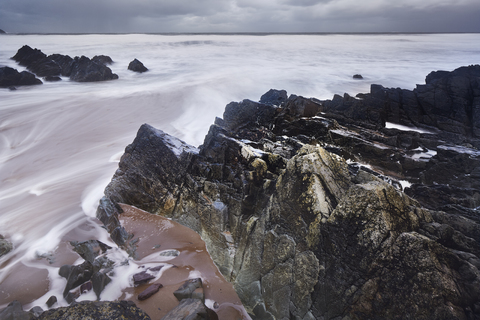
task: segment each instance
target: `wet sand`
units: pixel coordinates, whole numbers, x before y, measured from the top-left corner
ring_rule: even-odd
[[[137,256],[139,263],[162,263],[161,253],[170,250],[179,250],[179,255],[168,261],[167,268],[155,283],[161,283],[164,287],[155,295],[144,301],[139,301],[136,296],[149,285],[127,289],[127,293],[134,293],[132,299],[138,306],[144,310],[154,319],[159,319],[179,303],[172,294],[186,279],[201,277],[203,283],[205,298],[217,303],[219,307],[214,309],[221,319],[249,319],[232,285],[226,281],[216,267],[206,249],[205,244],[198,234],[192,230],[166,218],[152,214],[130,206],[122,205],[124,212],[120,217],[122,224],[128,232],[134,234],[133,239],[138,238]]]

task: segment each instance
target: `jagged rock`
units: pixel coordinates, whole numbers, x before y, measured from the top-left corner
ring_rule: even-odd
[[[45,81],[54,82],[63,80],[60,77],[56,76],[47,76],[43,79],[45,79]]]
[[[4,309],[0,312],[0,319],[5,320],[29,320],[36,319],[34,315],[28,312],[24,311],[23,310],[21,303],[16,300],[11,303]]]
[[[34,73],[39,77],[56,76],[61,75],[61,67],[54,61],[48,58],[41,50],[32,48],[27,45],[25,45],[17,51],[17,53],[11,58],[21,65],[27,67],[27,69]]]
[[[113,59],[112,61],[111,57],[103,55],[97,55],[92,58],[92,60],[93,62],[98,63],[104,65],[106,65],[113,64]]]
[[[7,254],[8,253],[13,249],[13,245],[7,240],[2,236],[4,235],[0,235],[0,257]]]
[[[41,314],[37,319],[42,320],[78,319],[112,320],[121,319],[129,319],[150,320],[149,316],[135,305],[135,303],[131,301],[124,301],[110,302],[106,301],[98,302],[92,302],[84,301],[68,307],[64,307],[48,310]]]
[[[284,90],[280,90],[270,89],[268,92],[261,96],[261,97],[259,102],[263,104],[269,104],[279,106],[283,103],[288,99],[287,92]]]
[[[159,289],[163,287],[163,285],[161,284],[153,284],[139,294],[138,296],[138,300],[145,300],[149,298],[153,295],[159,291]]]
[[[90,263],[94,263],[96,257],[105,252],[109,249],[111,249],[111,247],[97,240],[90,240],[81,242],[75,241],[70,241],[70,244],[73,246],[73,250],[79,254],[82,258],[90,262]]]
[[[73,64],[73,58],[67,55],[55,54],[53,54],[48,56],[48,58],[56,62],[61,68],[61,75],[69,77],[71,75]]]
[[[130,62],[128,66],[128,70],[129,70],[141,73],[148,71],[148,70],[143,64],[143,63],[136,59],[134,59],[134,60]]]
[[[92,82],[109,80],[118,79],[118,75],[112,73],[111,69],[102,64],[95,62],[84,56],[76,57],[73,59],[71,72],[70,75],[70,79],[75,81],[82,82]]]
[[[383,122],[410,114],[403,107],[414,104],[415,93],[372,85],[372,92],[360,100],[347,95],[334,97],[333,101],[320,101],[292,95],[285,101],[283,93],[272,91],[259,103],[248,100],[227,105],[222,119],[216,118],[199,151],[147,125],[143,125],[121,159],[118,170],[106,190],[102,206],[113,207],[115,203],[126,203],[176,220],[201,234],[214,261],[227,280],[231,281],[247,311],[256,319],[475,319],[480,317],[480,260],[478,204],[480,197],[477,146],[480,141],[467,132],[458,134],[438,127],[431,134],[383,128]],[[446,189],[414,185],[406,189],[418,202],[402,192],[399,180],[408,179],[418,183],[427,182],[451,185]],[[434,86],[443,83],[439,74],[427,81]],[[112,209],[110,216],[101,215],[108,224],[119,213]],[[465,86],[475,88],[473,83],[460,81]],[[407,125],[416,124],[411,116]],[[456,167],[447,172],[448,164]],[[362,166],[361,162],[370,164],[370,168]],[[421,208],[423,201],[429,209]],[[435,197],[442,199],[435,205]]]
[[[10,87],[28,85],[35,85],[42,84],[41,80],[35,77],[35,75],[26,71],[19,72],[15,69],[8,67],[0,67],[0,87]]]
[[[70,290],[86,282],[91,279],[94,272],[94,267],[89,261],[85,261],[85,262],[81,264],[76,266],[66,265],[62,266],[59,270],[59,275],[67,279],[67,283],[64,290],[63,295],[65,297],[67,296]]]

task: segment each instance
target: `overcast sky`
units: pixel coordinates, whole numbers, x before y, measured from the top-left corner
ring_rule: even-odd
[[[183,32],[480,32],[480,0],[0,0],[0,28],[10,33],[82,33]]]

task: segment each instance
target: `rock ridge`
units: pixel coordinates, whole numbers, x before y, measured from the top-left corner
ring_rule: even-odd
[[[480,199],[480,142],[478,132],[479,66],[468,66],[449,72],[434,72],[427,76],[426,84],[412,91],[372,86],[371,92],[354,98],[347,95],[324,101],[287,94],[284,90],[270,90],[257,102],[247,100],[227,104],[222,118],[217,118],[198,149],[146,124],[141,127],[133,143],[127,147],[112,181],[107,187],[97,214],[119,242],[128,242],[128,235],[119,232],[117,203],[124,203],[171,218],[195,230],[202,236],[213,259],[226,279],[233,284],[246,309],[254,319],[480,319],[480,230],[478,210]],[[410,126],[409,130],[385,128],[386,122]]]

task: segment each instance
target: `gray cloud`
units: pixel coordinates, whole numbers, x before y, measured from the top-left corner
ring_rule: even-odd
[[[143,0],[139,1],[123,0],[0,0],[0,28],[12,33],[31,32],[49,33],[134,32],[480,32],[480,2],[476,0],[398,0],[394,2],[386,0],[365,0],[361,2],[354,0],[164,0]]]

